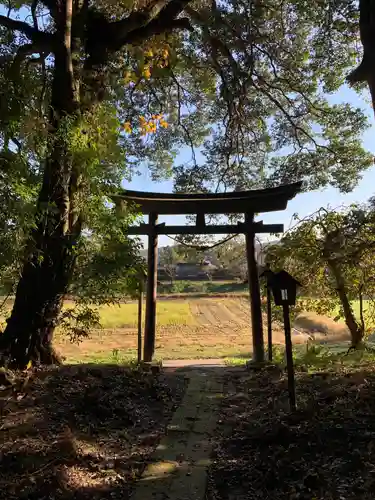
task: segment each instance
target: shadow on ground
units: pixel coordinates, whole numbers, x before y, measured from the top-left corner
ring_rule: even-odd
[[[228,383],[232,388],[223,401],[220,419],[221,424],[217,430],[217,439],[214,462],[211,468],[207,500],[251,499],[274,500],[285,499],[300,500],[373,499],[375,495],[375,479],[373,473],[375,466],[375,380],[374,365],[363,366],[323,371],[310,374],[297,372],[297,401],[300,409],[294,414],[289,413],[286,375],[281,369],[269,367],[259,372],[232,372]]]
[[[35,375],[22,392],[12,393],[7,389],[0,391],[1,424],[0,473],[0,488],[5,498],[37,500],[47,499],[127,499],[134,483],[142,472],[148,459],[158,442],[173,411],[180,401],[186,384],[183,375],[163,373],[155,376],[150,373],[112,365],[74,365],[41,372]]]
[[[68,366],[37,374],[24,391],[12,394],[9,389],[1,391],[0,456],[0,489],[7,500],[128,499],[176,406],[181,400],[186,384],[184,375],[190,370],[197,369],[204,373],[221,373],[224,377],[224,396],[215,434],[216,442],[214,461],[209,471],[208,500],[283,500],[340,500],[367,500],[375,498],[375,376],[373,365],[336,368],[310,374],[296,372],[298,410],[294,415],[289,413],[285,372],[276,367],[250,372],[238,368],[218,367],[182,367],[157,375],[110,365]],[[152,477],[154,482],[164,481],[173,470],[160,470],[160,477]]]

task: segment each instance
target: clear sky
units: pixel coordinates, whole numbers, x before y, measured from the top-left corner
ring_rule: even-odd
[[[329,188],[322,190],[297,195],[295,199],[289,202],[287,210],[280,212],[273,212],[259,215],[258,220],[262,220],[266,223],[283,223],[286,229],[290,226],[292,217],[296,213],[301,217],[307,216],[320,208],[329,206],[333,208],[355,202],[364,202],[370,197],[375,195],[375,166],[362,173],[363,174],[355,190],[348,194],[343,194],[334,188]],[[343,86],[343,89],[331,98],[332,103],[344,102],[348,102],[357,107],[361,107],[368,115],[372,126],[367,130],[363,136],[363,145],[369,151],[375,154],[375,120],[373,110],[366,102],[368,98],[367,92],[360,96],[351,89]],[[141,175],[135,177],[131,183],[127,182],[123,184],[125,188],[137,190],[159,192],[172,192],[173,186],[173,181],[153,182],[145,168]],[[160,222],[166,222],[170,224],[184,224],[185,219],[184,216],[170,216],[166,217],[160,217]],[[159,241],[161,246],[174,243],[165,236],[161,236]],[[190,157],[189,151],[185,153]],[[181,151],[182,157],[185,151]],[[141,239],[145,242],[145,238]]]

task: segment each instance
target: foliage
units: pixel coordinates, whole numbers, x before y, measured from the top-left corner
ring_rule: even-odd
[[[174,167],[178,190],[233,189],[237,190],[303,179],[309,189],[332,184],[348,192],[357,181],[358,165],[365,169],[371,165],[372,158],[361,150],[359,138],[366,121],[360,110],[351,108],[348,104],[329,105],[327,94],[338,90],[357,59],[357,32],[358,10],[351,0],[327,4],[318,1],[308,2],[297,0],[285,2],[246,2],[236,1],[212,5],[204,3],[189,5],[186,11],[199,26],[189,37],[189,42],[200,47],[194,51],[205,64],[212,65],[218,76],[216,99],[212,101],[211,124],[212,133],[200,150],[203,158],[199,162],[193,154],[190,164]],[[196,60],[192,67],[201,62]]]
[[[201,265],[202,270],[206,272],[212,276],[216,268],[231,276],[246,279],[247,274],[246,248],[244,239],[241,235],[233,238],[224,238],[223,240],[209,242],[208,241],[192,242],[186,242],[184,245],[178,242],[172,246],[168,246],[160,248],[159,253],[159,266],[163,267],[168,266],[174,266],[180,262],[192,262]]]
[[[158,287],[159,293],[164,293],[171,294],[175,293],[203,295],[218,295],[245,294],[247,297],[248,291],[248,286],[249,285],[234,281],[197,281],[177,280],[171,285],[161,281]]]
[[[140,5],[127,1],[116,4],[102,0],[96,3],[66,0],[66,9],[54,0],[18,1],[3,2],[3,13],[0,17],[0,101],[1,105],[0,132],[1,157],[11,154],[13,159],[3,162],[0,171],[0,196],[4,191],[7,206],[0,241],[6,257],[0,261],[0,273],[7,289],[12,289],[14,279],[21,275],[16,302],[26,307],[7,328],[11,338],[18,331],[29,333],[38,322],[32,318],[51,317],[57,312],[58,297],[65,293],[76,260],[79,266],[70,288],[87,301],[90,297],[103,302],[135,288],[141,265],[137,256],[137,244],[120,235],[133,218],[129,209],[117,228],[115,218],[109,215],[108,201],[145,163],[155,181],[173,175],[176,190],[220,190],[272,185],[299,179],[305,180],[307,189],[334,185],[347,192],[357,183],[361,172],[370,166],[373,158],[360,146],[360,137],[368,124],[362,112],[346,104],[330,105],[325,94],[336,91],[356,62],[357,6],[349,0],[329,4],[299,0],[256,2],[154,1]],[[191,161],[179,165],[176,156],[186,144],[191,150]],[[38,306],[31,298],[50,293]],[[4,177],[4,168],[14,163],[18,166]],[[22,203],[12,208],[14,193]],[[36,292],[31,283],[44,283]],[[23,319],[22,328],[11,327]],[[103,276],[95,283],[95,272]],[[25,171],[17,178],[20,165]],[[48,302],[51,311],[43,313]],[[26,262],[21,272],[19,261]],[[43,329],[51,328],[45,320]]]
[[[175,246],[167,246],[159,248],[158,261],[158,267],[163,269],[166,274],[169,278],[172,285],[175,276],[176,270],[176,264],[180,261],[178,252]]]
[[[128,177],[145,161],[155,180],[174,174],[177,189],[242,188],[284,182],[302,178],[307,181],[306,187],[313,188],[334,184],[344,191],[350,190],[358,180],[360,171],[370,166],[372,158],[360,147],[360,136],[366,126],[366,119],[358,109],[353,109],[347,104],[330,106],[324,93],[338,91],[347,73],[356,63],[356,27],[359,15],[350,0],[329,5],[329,14],[322,3],[294,0],[281,4],[275,1],[255,4],[234,0],[226,5],[196,2],[187,5],[184,13],[191,27],[186,31],[155,35],[131,45],[126,45],[106,63],[105,70],[108,74],[104,103],[105,114],[111,110],[119,120],[117,131],[102,118],[102,105],[97,105],[83,116],[86,136],[81,134],[82,119],[73,127],[87,146],[84,154],[94,155],[96,168],[103,171],[103,159],[98,166],[98,132],[110,152],[119,144],[122,150],[115,161],[133,168],[122,174]],[[8,104],[3,119],[7,132],[11,116],[16,118],[16,126],[12,123],[15,139],[23,144],[27,121],[27,140],[36,142],[39,150],[29,152],[42,158],[45,147],[46,131],[45,118],[38,110],[47,108],[53,65],[47,60],[44,68],[26,61],[21,63],[13,88],[18,98],[3,95]],[[21,40],[4,28],[3,79],[8,82],[12,56],[20,46]],[[117,6],[100,2],[97,8],[116,19],[127,19],[134,7],[130,2]],[[172,166],[178,150],[185,144],[192,149],[191,160],[185,164]],[[48,3],[37,5],[37,22],[48,11],[53,16]],[[35,88],[40,90],[46,81],[47,92],[29,92],[31,77]],[[10,3],[10,16],[21,5]],[[9,108],[17,98],[17,110]],[[53,32],[53,25],[47,25],[46,32]],[[238,35],[247,32],[245,40]],[[83,154],[77,153],[79,163]],[[24,8],[30,8],[26,1]],[[327,72],[333,66],[336,70]]]
[[[98,328],[100,325],[100,320],[99,313],[91,308],[86,306],[80,306],[78,307],[65,309],[61,314],[60,321],[60,326],[69,339],[73,343],[77,343],[88,337],[92,328]]]
[[[87,303],[114,303],[128,295],[135,295],[144,276],[144,261],[139,253],[140,245],[139,240],[127,238],[126,232],[129,222],[129,218],[118,218],[115,212],[103,204],[100,209],[96,208],[95,216],[89,233],[82,237],[78,250],[77,268],[68,292],[78,300]]]
[[[365,297],[368,305],[367,318],[374,315],[374,279],[373,250],[375,246],[375,215],[372,202],[365,206],[353,206],[341,212],[321,210],[312,216],[299,221],[282,239],[280,243],[267,249],[267,260],[275,270],[285,268],[304,285],[301,294],[308,297],[298,299],[298,309],[313,310],[320,314],[331,314],[340,305],[337,319],[344,317],[352,335],[355,329],[364,333],[366,329],[366,315],[363,306]],[[356,318],[350,303],[359,299],[360,306],[359,317]]]
[[[311,342],[304,345],[296,345],[293,349],[294,366],[297,372],[306,372],[310,373],[325,372],[329,371],[333,373],[338,370],[355,368],[369,366],[373,366],[375,359],[375,350],[369,345],[362,344],[360,348],[353,350],[348,350],[347,344],[342,344],[322,345]],[[273,351],[273,361],[282,367],[286,368],[286,361],[285,348],[281,346],[274,346]]]
[[[247,278],[247,268],[246,245],[245,240],[243,236],[238,236],[226,242],[225,242],[217,248],[217,258],[223,268],[228,270],[236,276],[244,280]]]
[[[37,191],[39,187],[38,176],[28,168],[26,159],[18,156],[9,150],[0,153],[0,194],[2,206],[0,213],[0,293],[7,295],[13,291],[19,272],[22,260],[27,250],[25,236],[33,225],[33,206],[35,202]]]

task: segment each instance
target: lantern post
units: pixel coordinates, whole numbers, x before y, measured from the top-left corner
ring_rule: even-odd
[[[287,364],[289,402],[291,411],[296,411],[296,406],[295,376],[294,369],[291,332],[289,305],[295,305],[297,292],[297,287],[302,286],[299,282],[288,273],[283,270],[271,276],[270,283],[274,298],[275,304],[283,306],[283,314],[285,337],[285,345]]]

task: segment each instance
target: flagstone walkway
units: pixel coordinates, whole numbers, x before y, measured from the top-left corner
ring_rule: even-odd
[[[203,500],[205,496],[207,477],[207,468],[209,467],[214,435],[218,418],[220,401],[223,396],[223,379],[225,367],[188,364],[186,368],[177,368],[190,379],[182,403],[175,412],[169,425],[165,436],[161,440],[141,478],[137,484],[131,500]]]

